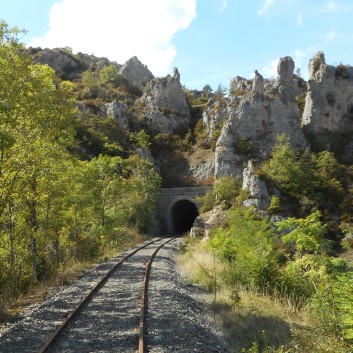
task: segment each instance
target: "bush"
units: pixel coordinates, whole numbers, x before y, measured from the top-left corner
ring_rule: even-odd
[[[273,287],[279,276],[279,269],[275,245],[275,235],[274,230],[270,227],[268,219],[261,219],[256,215],[252,209],[245,210],[240,208],[229,211],[230,225],[229,229],[218,229],[210,242],[210,246],[220,259],[222,259],[227,265],[224,270],[223,277],[228,285],[233,286],[241,285],[250,288],[250,287],[262,290]]]
[[[281,202],[279,197],[273,195],[271,198],[270,206],[269,206],[268,210],[270,214],[276,214],[280,212],[281,210]]]
[[[236,196],[239,195],[241,188],[241,181],[239,178],[224,176],[217,179],[216,179],[214,186],[214,193],[215,197],[218,202],[225,201],[232,203]]]

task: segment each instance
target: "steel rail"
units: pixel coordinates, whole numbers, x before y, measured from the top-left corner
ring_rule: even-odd
[[[116,264],[104,275],[101,279],[81,300],[76,306],[68,315],[64,320],[55,330],[44,343],[36,353],[43,353],[47,351],[53,344],[59,335],[63,330],[75,316],[85,303],[87,303],[92,297],[106,282],[111,275],[116,270],[128,259],[139,251],[156,242],[161,240],[161,238],[156,239],[158,240],[154,240],[137,248],[127,255]]]
[[[139,342],[138,353],[145,353],[145,328],[146,314],[148,307],[148,300],[147,296],[148,290],[149,278],[153,260],[161,248],[170,242],[176,239],[176,237],[172,237],[174,238],[169,239],[159,246],[154,252],[151,256],[149,262],[147,263],[143,279],[141,294],[141,305],[140,312],[139,335]]]

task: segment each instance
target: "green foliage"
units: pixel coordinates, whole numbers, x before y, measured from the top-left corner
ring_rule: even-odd
[[[240,136],[236,141],[234,144],[234,147],[235,153],[245,155],[249,157],[253,157],[255,155],[254,151],[254,147],[251,139],[243,138],[245,137]]]
[[[241,189],[241,181],[239,178],[233,177],[229,177],[225,176],[217,179],[216,180],[214,184],[214,189],[213,191],[217,201],[219,202],[221,201],[225,201],[230,204],[235,200],[235,198],[239,193]]]
[[[207,96],[205,97],[209,97],[212,94],[213,90],[209,84],[206,84],[202,89],[203,94]]]
[[[217,87],[216,91],[215,92],[215,96],[219,98],[223,98],[227,93],[227,88],[225,87],[220,83]]]
[[[257,217],[253,210],[234,209],[229,213],[230,221],[229,219],[230,226],[228,230],[218,229],[211,240],[210,245],[215,253],[228,264],[224,273],[224,277],[227,283],[234,285],[241,285],[247,287],[255,287],[259,289],[267,288],[277,279],[278,266],[276,265],[275,238],[275,234],[267,219],[261,219]]]
[[[124,230],[129,227],[141,230],[148,230],[159,192],[160,179],[151,164],[137,156],[125,159],[115,154],[121,154],[121,148],[101,132],[94,129],[97,120],[87,119],[74,127],[74,117],[77,113],[73,99],[72,84],[60,81],[49,66],[35,64],[15,37],[21,32],[16,29],[10,30],[2,21],[0,27],[0,186],[0,261],[1,265],[0,284],[0,309],[34,283],[50,276],[59,268],[73,260],[83,260],[99,256],[104,249],[118,246],[124,236]],[[89,161],[80,161],[67,151],[74,149],[74,133],[82,133],[82,139],[89,133],[96,137],[100,145],[96,157]],[[97,75],[89,71],[83,76],[91,95],[97,87]],[[114,134],[113,119],[101,119],[100,128]]]
[[[196,143],[201,144],[203,143],[207,136],[206,130],[204,128],[203,124],[203,120],[201,117],[197,122],[194,129],[194,134],[196,141]]]
[[[141,131],[137,132],[131,132],[130,135],[130,140],[140,146],[145,148],[149,148],[151,145],[151,137],[142,129]]]
[[[203,198],[200,200],[202,201],[201,212],[202,213],[209,211],[214,207],[216,202],[215,195],[212,191],[211,192],[207,192]]]
[[[318,210],[317,212],[313,213],[305,218],[301,219],[289,218],[283,221],[277,223],[278,230],[282,232],[285,231],[289,232],[282,236],[283,241],[288,244],[294,244],[296,250],[300,258],[304,252],[311,252],[315,253],[322,252],[325,244],[324,237],[326,230],[326,226],[320,221],[321,214]]]
[[[99,76],[96,72],[89,71],[85,71],[82,75],[82,83],[84,84],[83,97],[84,98],[97,98],[100,94],[101,90]]]
[[[353,340],[353,272],[348,272],[338,276],[334,284],[333,289],[333,293],[339,319],[340,323],[340,329],[342,330],[343,334],[346,339]]]
[[[326,151],[315,154],[308,151],[301,153],[297,153],[290,147],[288,137],[282,133],[279,137],[273,149],[271,159],[262,166],[262,171],[274,184],[283,194],[289,196],[293,201],[296,200],[302,206],[301,210],[306,213],[321,207],[329,209],[340,203],[344,196],[343,187],[344,171],[344,167],[337,162],[332,152]]]
[[[268,165],[266,165],[265,171],[269,177],[275,181],[277,185],[280,185],[281,189],[289,193],[295,193],[299,188],[302,178],[302,174],[301,169],[297,161],[297,157],[295,152],[290,148],[289,143],[289,138],[285,134],[281,134],[283,135],[278,136],[277,142],[273,149],[272,156],[270,160]]]
[[[268,210],[270,214],[275,214],[280,212],[281,210],[281,202],[279,197],[273,195],[271,198],[270,206],[269,206]]]
[[[221,177],[217,179],[214,183],[214,187],[212,191],[207,192],[205,196],[201,200],[202,204],[201,209],[201,213],[206,212],[212,209],[216,204],[221,204],[223,209],[228,209],[234,203],[235,199],[240,192],[241,188],[241,182],[239,178],[234,177],[230,177],[224,176],[226,177]]]
[[[219,137],[221,136],[221,129],[215,129],[212,134],[211,139],[211,150],[214,151],[215,151],[217,142]]]
[[[101,83],[106,84],[111,84],[118,87],[120,79],[119,81],[121,75],[119,75],[118,70],[116,66],[111,65],[101,69],[99,72],[99,78]]]

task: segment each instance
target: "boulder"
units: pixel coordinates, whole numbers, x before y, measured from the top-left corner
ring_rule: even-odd
[[[209,234],[210,229],[220,227],[222,223],[227,222],[228,218],[225,212],[220,206],[216,206],[211,210],[202,214],[195,219],[193,226],[190,231],[190,237],[197,237],[207,239]]]

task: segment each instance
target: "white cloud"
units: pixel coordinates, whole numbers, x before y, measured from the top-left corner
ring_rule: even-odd
[[[338,10],[339,8],[339,6],[336,0],[329,0],[323,7],[321,10],[321,12],[334,12]]]
[[[328,44],[332,42],[337,36],[337,32],[333,31],[331,31],[326,35],[325,40],[325,44]]]
[[[297,16],[297,18],[296,23],[298,27],[301,27],[303,24],[303,16],[300,12]]]
[[[224,11],[228,6],[228,0],[222,0],[221,4],[219,8],[220,11]]]
[[[275,1],[276,0],[265,0],[265,2],[261,8],[261,9],[258,10],[258,15],[260,15],[261,16],[266,14],[270,7],[274,5]]]
[[[275,58],[277,59],[272,60],[270,64],[267,66],[263,67],[260,71],[261,74],[265,77],[276,77],[277,75],[277,67],[279,62],[279,58]]]
[[[171,41],[174,35],[179,31],[187,28],[196,16],[196,0],[154,0],[153,2],[144,0],[63,0],[55,3],[51,10],[49,28],[43,37],[33,39],[28,45],[52,48],[70,46],[74,51],[103,56],[121,63],[136,55],[156,76],[162,76],[169,72],[171,63],[177,53]]]

